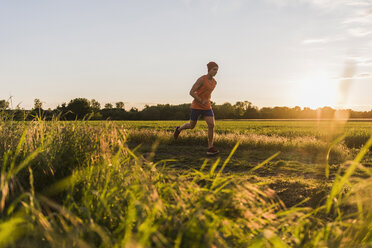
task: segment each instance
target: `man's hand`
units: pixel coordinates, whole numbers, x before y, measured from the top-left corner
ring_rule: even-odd
[[[202,99],[201,104],[206,105],[208,104],[208,101],[207,100],[203,100]]]

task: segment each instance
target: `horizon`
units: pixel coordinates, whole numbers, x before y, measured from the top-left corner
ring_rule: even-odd
[[[274,107],[285,108],[283,107],[292,108],[298,107],[302,110],[306,109],[315,110],[325,108],[331,108],[335,110],[351,110],[357,112],[368,112],[372,111],[372,106],[370,109],[362,110],[355,109],[349,108],[335,108],[331,106],[321,106],[316,108],[312,108],[307,106],[287,106],[283,105],[267,106],[258,106],[253,103],[249,101],[253,107],[257,107],[258,109],[267,108],[276,108]],[[144,109],[146,105],[150,106],[165,105],[169,104],[171,106],[187,104],[192,104],[187,102],[183,103],[142,103],[132,104],[127,102],[123,102],[124,104],[124,110],[128,111],[133,108],[137,108],[140,112]],[[68,101],[63,102],[52,107],[45,106],[45,102],[40,99],[37,100],[41,100],[43,110],[47,110],[49,109],[53,110],[65,103],[66,107],[70,101],[75,99],[71,99]],[[8,110],[16,110],[18,106],[22,110],[28,111],[34,109],[34,106],[27,108],[23,108],[20,106],[15,105],[11,106],[11,101],[4,99],[0,99],[1,100],[6,100],[9,104]],[[100,103],[100,109],[104,109],[104,105],[107,103],[112,104],[115,109],[115,102],[97,102]],[[248,100],[243,100],[239,101],[233,102],[214,103],[217,105],[221,105],[227,103],[233,105],[237,102],[243,102]],[[90,99],[83,97],[76,97],[79,98],[85,98],[90,102],[97,99]],[[121,101],[116,101],[119,102]]]
[[[210,61],[216,61],[220,68],[216,78],[218,84],[210,99],[220,105],[226,102],[234,103],[246,99],[259,108],[281,106],[317,109],[324,106],[361,111],[368,111],[372,109],[370,94],[372,90],[372,3],[367,0],[305,0],[221,1],[198,0],[124,1],[112,0],[104,2],[80,0],[76,1],[50,2],[37,0],[32,2],[24,1],[0,3],[0,83],[2,88],[0,98],[6,100],[12,97],[13,107],[19,104],[21,108],[31,109],[35,98],[40,99],[46,108],[51,108],[78,97],[96,100],[102,104],[123,101],[126,106],[141,108],[145,105],[192,103],[189,91],[197,78],[206,73],[206,64]]]

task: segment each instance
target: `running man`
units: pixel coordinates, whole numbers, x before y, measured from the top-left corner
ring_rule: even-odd
[[[213,77],[217,74],[218,69],[218,65],[214,62],[209,62],[207,65],[208,71],[207,75],[204,75],[199,78],[192,87],[190,91],[190,94],[194,99],[191,105],[191,112],[190,119],[189,123],[186,123],[181,126],[177,126],[174,132],[174,139],[177,139],[181,131],[187,129],[193,129],[198,121],[198,116],[203,116],[208,126],[208,146],[207,155],[214,155],[220,152],[213,146],[214,124],[215,123],[214,114],[210,102],[211,94],[215,87],[217,83]]]

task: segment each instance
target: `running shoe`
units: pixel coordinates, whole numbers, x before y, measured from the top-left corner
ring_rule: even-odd
[[[207,155],[215,155],[219,153],[219,151],[214,147],[212,147],[207,150]]]
[[[177,126],[174,132],[174,138],[176,141],[178,137],[180,133],[179,129],[180,127],[180,126]]]

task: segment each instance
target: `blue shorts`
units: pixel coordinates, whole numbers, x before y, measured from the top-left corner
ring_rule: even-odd
[[[190,108],[192,109],[191,110],[190,119],[194,121],[197,121],[199,116],[200,116],[200,115],[204,117],[207,116],[212,116],[213,118],[214,114],[212,109],[207,110],[195,109]]]

